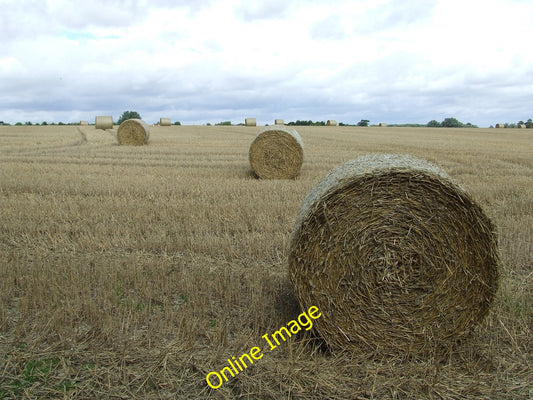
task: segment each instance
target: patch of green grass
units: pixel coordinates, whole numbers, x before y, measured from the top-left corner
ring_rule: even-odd
[[[53,372],[59,363],[59,358],[50,358],[52,359],[47,359],[31,361],[26,362],[19,378],[12,379],[6,382],[4,387],[0,389],[0,399],[9,399],[21,397],[27,389],[36,383],[46,386],[48,385]],[[59,385],[53,388],[64,393],[73,389],[76,385],[74,381],[67,380],[63,380]]]

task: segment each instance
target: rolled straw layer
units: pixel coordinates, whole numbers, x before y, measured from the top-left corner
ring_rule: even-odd
[[[303,161],[303,142],[296,130],[281,126],[267,127],[260,131],[252,143],[249,150],[249,160],[252,168],[259,178],[268,179],[291,179],[297,176],[300,171]]]
[[[95,129],[104,129],[102,130],[108,129],[112,129],[113,127],[113,120],[112,116],[96,116],[95,119]]]
[[[437,167],[427,162],[410,156],[389,154],[365,156],[337,167],[316,185],[306,198],[298,214],[289,254],[289,274],[295,293],[303,310],[316,305],[323,315],[316,323],[317,329],[331,348],[353,350],[389,355],[430,353],[466,335],[488,312],[498,286],[498,249],[494,226],[481,208],[468,193]]]
[[[149,126],[143,121],[139,119],[128,119],[120,124],[117,133],[117,137],[119,144],[124,145],[143,145],[147,143],[149,138]]]

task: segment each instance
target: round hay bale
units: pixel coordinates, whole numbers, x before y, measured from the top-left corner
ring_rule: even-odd
[[[84,126],[89,125],[88,121],[81,120],[79,124],[79,125]]]
[[[452,181],[450,177],[433,165],[409,155],[366,155],[334,169],[315,186],[306,198],[298,214],[289,254],[289,273],[295,294],[302,308],[317,306],[323,315],[316,323],[318,331],[331,348],[369,352],[385,355],[428,354],[465,336],[488,312],[498,286],[498,249],[495,228],[487,216],[466,191]]]
[[[503,124],[497,123],[496,126],[496,128],[505,128],[505,125]]]
[[[163,126],[171,126],[171,119],[169,118],[160,118],[160,124],[158,125]]]
[[[275,125],[284,125],[284,120],[282,119],[275,119]]]
[[[379,123],[379,127],[387,127],[387,124],[385,123]]]
[[[95,119],[95,129],[104,129],[102,130],[108,129],[112,129],[113,127],[113,120],[112,116],[96,116]]]
[[[143,145],[147,143],[149,138],[149,126],[143,121],[139,119],[128,119],[120,124],[118,129],[117,134],[118,143],[122,145]]]
[[[245,126],[257,126],[257,123],[256,118],[246,118],[245,121]]]
[[[264,179],[291,179],[297,176],[301,168],[303,161],[303,142],[300,136],[296,130],[290,128],[279,126],[267,127],[260,131],[252,143],[249,150],[249,161],[253,170],[258,177]]]
[[[328,120],[326,125],[329,126],[338,126],[338,125],[337,121],[333,120]]]

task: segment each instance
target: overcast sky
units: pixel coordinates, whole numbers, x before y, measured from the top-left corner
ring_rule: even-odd
[[[0,0],[0,119],[9,122],[59,122],[94,121],[94,115],[113,115],[115,121],[124,110],[136,110],[148,124],[167,116],[184,124],[216,123],[221,121],[244,122],[245,117],[256,117],[259,124],[272,123],[278,117],[286,121],[335,119],[340,122],[354,123],[367,118],[372,123],[425,123],[450,117],[484,126],[533,118],[533,1],[529,0],[202,0],[71,0]]]

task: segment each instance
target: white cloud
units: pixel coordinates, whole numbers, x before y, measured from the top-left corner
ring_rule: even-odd
[[[148,1],[117,0],[88,2],[59,0],[35,1],[25,0],[1,1],[2,11],[0,15],[0,119],[12,121],[48,116],[52,119],[90,119],[96,110],[117,114],[134,107],[144,116],[157,120],[163,111],[185,123],[215,122],[213,117],[238,122],[252,113],[262,122],[270,122],[273,117],[322,120],[332,118],[347,122],[357,122],[363,118],[378,121],[417,122],[454,116],[482,125],[531,117],[527,100],[533,76],[532,61],[533,5],[526,1],[474,0],[468,2],[452,0],[406,2],[398,0],[279,1],[205,0],[195,2],[162,0]]]

